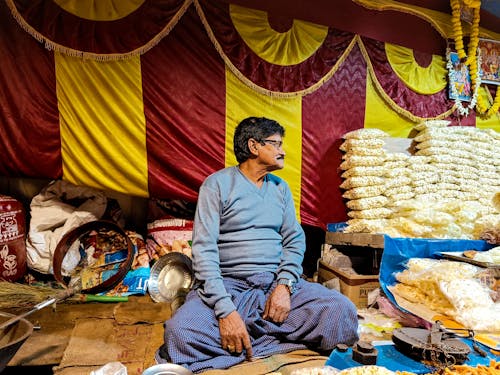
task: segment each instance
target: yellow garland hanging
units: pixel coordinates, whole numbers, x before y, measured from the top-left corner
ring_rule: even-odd
[[[490,107],[485,98],[479,94],[476,107],[481,116],[481,117],[486,119],[490,117],[499,111],[500,107],[500,86],[498,86],[496,91],[495,98]]]
[[[473,59],[475,59],[477,55],[477,50],[479,42],[479,30],[480,12],[480,8],[473,8],[473,19],[472,23],[469,43],[468,50],[467,65],[471,66],[475,66]]]
[[[454,36],[455,44],[455,48],[458,54],[458,57],[462,60],[467,56],[464,50],[463,39],[463,35],[461,21],[461,5],[460,0],[451,0],[450,3],[452,10],[452,24]]]
[[[450,4],[452,9],[452,21],[455,44],[455,48],[461,60],[467,57],[466,64],[468,66],[473,88],[477,89],[480,84],[476,85],[476,81],[480,80],[478,68],[478,55],[480,11],[481,0],[450,0]],[[497,112],[500,108],[500,85],[497,89],[494,101],[490,106],[481,95],[477,95],[476,111],[482,118],[488,118]],[[463,42],[463,34],[461,20],[461,3],[473,10],[473,16],[470,37],[467,56],[465,53]]]
[[[450,0],[450,5],[452,9],[452,21],[455,43],[455,48],[461,60],[467,57],[467,65],[474,65],[472,60],[477,54],[477,50],[479,39],[480,4],[482,3],[478,0]],[[472,9],[473,13],[473,17],[470,36],[470,39],[468,47],[468,54],[465,53],[463,42],[463,33],[461,19],[461,6],[462,2],[466,6]]]

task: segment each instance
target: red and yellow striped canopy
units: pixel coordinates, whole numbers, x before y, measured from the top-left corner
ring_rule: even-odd
[[[321,25],[295,20],[287,32],[276,32],[270,25],[265,12],[209,0],[108,0],[99,2],[79,0],[8,0],[0,3],[0,123],[1,175],[61,179],[77,184],[143,197],[171,198],[195,201],[199,185],[208,174],[236,162],[232,149],[233,128],[246,116],[266,116],[277,120],[286,128],[285,149],[287,155],[284,169],[278,173],[288,181],[293,192],[299,217],[304,224],[325,227],[327,223],[345,220],[346,214],[339,187],[340,142],[343,133],[363,127],[378,127],[397,137],[407,137],[415,123],[428,118],[448,118],[458,123],[453,114],[453,102],[447,99],[445,63],[442,56],[429,56],[430,63],[426,68],[417,63],[412,50]],[[500,129],[498,116],[485,121],[471,115],[460,124]]]

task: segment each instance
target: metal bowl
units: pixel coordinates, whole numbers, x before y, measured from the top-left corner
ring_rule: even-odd
[[[33,332],[33,324],[24,318],[10,325],[1,330],[0,331],[0,371],[1,373],[22,345]],[[0,324],[14,317],[16,315],[0,312]]]
[[[171,302],[178,297],[187,293],[192,287],[194,280],[194,276],[191,259],[182,253],[178,252],[171,252],[159,258],[153,265],[151,269],[148,285],[148,291],[152,299],[156,302]]]
[[[194,375],[191,371],[179,365],[173,364],[167,363],[169,364],[161,364],[155,365],[146,369],[141,375]]]

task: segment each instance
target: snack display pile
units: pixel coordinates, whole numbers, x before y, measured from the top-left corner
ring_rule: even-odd
[[[450,317],[467,328],[479,331],[500,331],[500,302],[498,298],[498,282],[493,271],[467,263],[442,259],[416,258],[410,258],[406,265],[406,269],[395,274],[398,283],[390,287],[390,291],[407,300],[422,304],[438,313]]]
[[[345,134],[340,150],[344,152],[340,167],[343,180],[341,186],[348,210],[347,233],[381,233],[396,237],[479,239],[484,231],[500,226],[500,213],[496,207],[494,195],[500,191],[500,134],[490,129],[484,130],[477,128],[448,126],[450,121],[429,120],[415,126],[416,135],[409,153],[385,151],[384,144],[389,135],[380,129],[359,129]]]

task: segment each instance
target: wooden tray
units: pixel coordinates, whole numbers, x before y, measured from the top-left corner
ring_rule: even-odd
[[[479,266],[479,267],[488,268],[499,269],[500,271],[500,264],[497,264],[489,262],[483,262],[472,259],[463,255],[463,252],[441,252],[440,255],[448,259],[460,261],[468,263]]]

